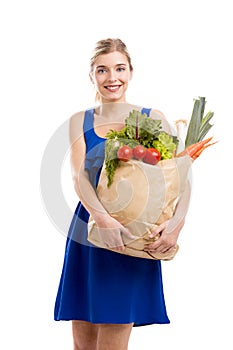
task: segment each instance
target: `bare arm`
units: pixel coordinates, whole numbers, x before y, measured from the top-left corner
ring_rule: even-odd
[[[119,222],[110,216],[102,205],[98,198],[95,190],[89,180],[89,176],[85,169],[85,165],[86,147],[83,132],[83,123],[84,113],[79,113],[70,118],[70,133],[71,155],[71,164],[73,181],[75,190],[80,200],[84,206],[96,223],[97,227],[101,230],[103,242],[108,246],[112,248],[117,248],[122,251],[124,247],[121,235],[123,234],[132,239],[134,238],[127,229],[122,226]]]
[[[88,174],[85,169],[85,163],[86,147],[83,133],[82,129],[83,121],[83,113],[80,113],[73,116],[70,121],[70,129],[71,159],[71,163],[72,175],[74,183],[74,187],[77,194],[80,200],[87,210],[97,222],[99,217],[106,214],[106,211],[103,207],[98,199],[95,191],[89,180]]]

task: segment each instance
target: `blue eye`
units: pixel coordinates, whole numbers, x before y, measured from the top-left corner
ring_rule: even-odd
[[[118,67],[117,70],[118,71],[120,72],[125,71],[125,67]]]
[[[100,68],[102,69],[98,69],[97,72],[100,74],[102,74],[106,72],[106,69]]]

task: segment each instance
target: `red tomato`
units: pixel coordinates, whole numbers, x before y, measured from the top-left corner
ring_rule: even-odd
[[[133,152],[133,157],[138,160],[142,160],[146,154],[146,148],[142,145],[138,145],[134,147]]]
[[[126,145],[124,145],[120,147],[117,152],[117,156],[119,160],[123,161],[127,161],[131,159],[133,154],[133,150],[130,146]]]
[[[153,148],[149,148],[146,150],[146,154],[143,160],[145,162],[152,165],[156,165],[160,159],[161,158],[160,153],[157,149]]]

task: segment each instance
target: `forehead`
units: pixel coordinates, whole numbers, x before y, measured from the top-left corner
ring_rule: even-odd
[[[101,55],[97,57],[95,61],[94,66],[98,66],[101,65],[109,67],[112,66],[119,64],[128,64],[128,60],[126,56],[120,52],[116,51],[110,53]]]

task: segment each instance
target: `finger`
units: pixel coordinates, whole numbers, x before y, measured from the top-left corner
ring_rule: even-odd
[[[148,244],[150,245],[145,245],[144,248],[145,251],[155,251],[156,249],[156,252],[159,248],[159,246],[155,246],[154,244]]]
[[[129,230],[123,227],[120,231],[121,231],[121,233],[131,240],[135,240],[137,237],[132,234]]]
[[[149,238],[154,238],[158,239],[161,235],[161,231],[157,232],[158,230],[154,231],[153,232],[149,234]]]
[[[164,253],[162,254],[172,252],[174,248],[174,246],[170,247],[172,246],[161,245],[160,246],[156,248],[157,247],[151,247],[153,246],[148,247],[146,251],[160,253]]]
[[[125,246],[124,248],[124,244],[120,236],[119,238],[114,240],[113,242],[113,240],[110,242],[108,242],[108,247],[111,249],[117,249],[124,250]]]
[[[155,229],[149,236],[149,238],[153,238],[156,237],[156,236],[161,234],[161,233],[165,228],[165,223],[162,224]]]
[[[118,242],[113,242],[109,244],[109,243],[107,244],[108,248],[116,250],[124,250],[125,248],[124,243],[121,241],[116,241]]]
[[[175,246],[171,246],[173,247],[164,248],[166,249],[162,250],[162,253],[171,253],[173,250],[174,252]]]
[[[160,252],[164,249],[165,249],[166,246],[163,244],[161,240],[157,240],[156,242],[149,244],[144,247],[144,250],[149,251],[153,251]]]
[[[125,246],[118,246],[114,248],[115,250],[120,251],[124,251],[125,250]]]

